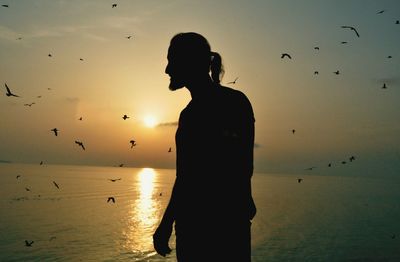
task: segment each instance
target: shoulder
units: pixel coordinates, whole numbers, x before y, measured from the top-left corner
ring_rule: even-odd
[[[252,106],[250,101],[244,93],[238,90],[224,86],[220,86],[219,89],[220,95],[220,99],[224,101],[227,104],[229,104],[233,106],[237,109],[244,113],[248,113],[252,115],[253,115],[253,111]]]

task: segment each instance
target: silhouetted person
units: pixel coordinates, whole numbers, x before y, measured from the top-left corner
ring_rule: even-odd
[[[171,251],[168,244],[174,221],[176,236],[176,251],[178,261],[251,261],[251,246],[250,225],[256,211],[251,192],[251,179],[253,171],[254,119],[251,104],[245,95],[239,91],[220,85],[220,76],[223,71],[220,54],[211,51],[209,43],[204,37],[196,33],[179,33],[172,38],[168,51],[168,64],[165,71],[170,77],[169,90],[175,90],[185,87],[190,91],[192,99],[180,115],[176,138],[176,178],[169,203],[158,228],[153,236],[154,246],[157,252],[164,256]]]

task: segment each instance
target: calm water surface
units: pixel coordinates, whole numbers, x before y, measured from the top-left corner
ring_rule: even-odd
[[[174,181],[175,171],[163,169],[69,166],[0,164],[0,261],[176,261],[174,252],[167,258],[159,257],[153,250],[152,235],[168,202]],[[253,261],[400,261],[400,184],[398,180],[373,179],[361,177],[305,176],[302,183],[297,183],[297,176],[255,174],[253,180],[253,194],[259,211],[252,225]],[[34,240],[32,247],[25,247],[24,240]],[[115,204],[106,201],[111,196],[116,200]],[[54,181],[59,185],[60,189],[55,188]],[[221,252],[232,252],[232,250],[221,250]],[[175,239],[171,237],[172,248]],[[114,182],[108,179],[120,179]]]

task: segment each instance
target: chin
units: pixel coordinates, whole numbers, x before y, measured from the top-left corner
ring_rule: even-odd
[[[177,81],[171,79],[169,86],[169,90],[173,91],[183,88],[185,86],[183,82]]]

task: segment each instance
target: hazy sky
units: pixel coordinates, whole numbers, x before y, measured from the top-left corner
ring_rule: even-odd
[[[169,0],[0,0],[0,5],[9,4],[8,8],[0,6],[0,80],[3,93],[0,97],[0,159],[16,162],[112,165],[123,163],[130,166],[175,167],[175,155],[174,138],[176,125],[164,125],[151,128],[144,124],[145,117],[154,117],[158,123],[172,123],[177,121],[180,112],[191,99],[186,89],[173,92],[168,90],[169,77],[164,74],[167,50],[171,37],[179,32],[195,31],[204,35],[209,41],[213,51],[221,53],[226,71],[223,84],[238,78],[236,85],[228,85],[244,92],[252,102],[256,120],[255,167],[257,171],[274,172],[305,172],[306,167],[317,166],[312,172],[322,174],[365,173],[371,175],[400,175],[400,23],[400,1],[333,0],[329,1],[275,1],[203,0],[199,1]],[[5,96],[4,82],[8,85],[19,98]],[[339,163],[352,155],[356,156],[356,161],[343,165]],[[359,39],[352,30],[340,28],[344,25],[354,26],[360,34]],[[87,150],[83,151],[75,144],[75,140],[83,141]],[[281,54],[288,52],[293,59],[280,59]],[[60,130],[58,138],[49,130],[55,127]],[[130,139],[137,140],[137,147],[130,149]],[[23,104],[36,102],[29,108]],[[131,117],[126,120],[121,117],[125,114]],[[326,167],[330,161],[334,168]],[[171,146],[173,153],[166,152]],[[385,82],[387,89],[381,89]]]

